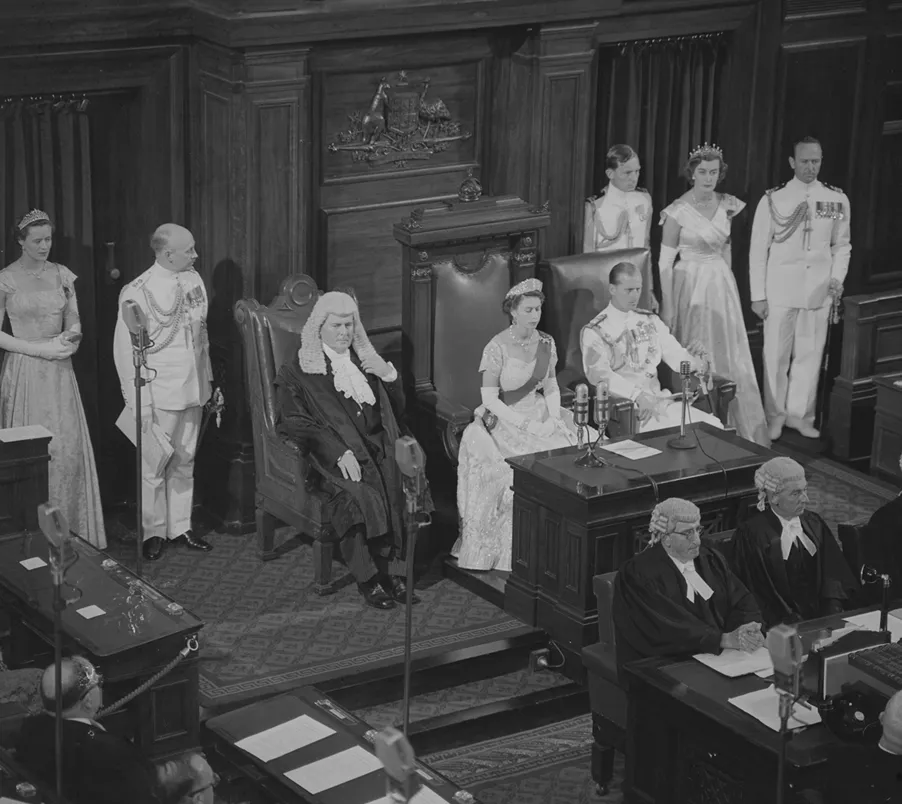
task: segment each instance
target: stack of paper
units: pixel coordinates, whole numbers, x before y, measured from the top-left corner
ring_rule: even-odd
[[[267,762],[304,747],[335,733],[333,729],[306,715],[303,715],[269,729],[236,742],[237,747]]]
[[[729,699],[730,703],[758,720],[772,730],[779,731],[780,727],[779,704],[779,695],[774,686]],[[792,713],[788,722],[788,729],[792,730],[820,723],[821,719],[819,712],[806,704],[797,703],[793,707]]]
[[[720,655],[710,654],[697,654],[693,658],[722,674],[729,677],[736,677],[756,673],[764,673],[768,675],[773,674],[773,666],[770,656],[765,646],[751,653],[738,650],[724,649]]]
[[[870,631],[879,631],[880,610],[857,615],[846,619],[846,623],[858,629]],[[890,612],[887,621],[887,626],[890,632],[892,642],[899,641],[902,637],[902,619],[894,612]]]

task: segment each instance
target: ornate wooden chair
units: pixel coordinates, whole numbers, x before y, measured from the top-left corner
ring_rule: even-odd
[[[394,233],[404,250],[403,309],[403,354],[404,372],[417,420],[426,426],[417,433],[428,444],[426,428],[438,431],[447,456],[456,464],[460,436],[480,403],[480,376],[477,370],[485,343],[511,323],[500,309],[504,296],[512,285],[534,274],[537,230],[549,224],[548,210],[533,208],[517,197],[485,197],[475,201],[439,204],[423,210],[415,210],[409,219],[395,226]]]
[[[546,300],[543,310],[542,328],[555,339],[558,353],[558,381],[561,388],[562,404],[571,408],[573,391],[577,383],[585,382],[580,344],[580,331],[610,300],[607,278],[612,267],[619,262],[630,262],[638,266],[643,278],[643,291],[639,307],[650,308],[652,280],[650,252],[645,248],[583,254],[552,259],[539,264],[536,275],[543,281]],[[637,433],[636,407],[628,400],[612,394],[608,432],[612,438]],[[735,397],[735,382],[715,375],[713,391],[696,404],[712,404],[714,413],[725,425],[730,401]],[[662,362],[659,366],[659,378],[663,388],[676,389],[680,387],[679,374]]]
[[[324,492],[319,488],[320,478],[311,468],[295,445],[280,438],[276,432],[275,378],[284,362],[293,358],[299,348],[302,329],[320,293],[313,279],[303,273],[288,276],[282,283],[279,293],[268,307],[252,299],[242,299],[235,304],[234,314],[243,338],[248,391],[253,429],[256,479],[256,525],[263,560],[272,560],[280,554],[275,544],[275,532],[278,521],[291,525],[313,540],[315,588],[319,594],[334,592],[336,584],[330,584],[334,533],[323,515]]]

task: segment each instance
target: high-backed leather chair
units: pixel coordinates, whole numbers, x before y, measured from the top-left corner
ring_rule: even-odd
[[[649,250],[643,248],[591,253],[556,258],[541,262],[537,269],[537,276],[544,282],[545,301],[541,328],[555,339],[558,355],[558,382],[561,388],[562,404],[571,408],[573,391],[577,383],[585,382],[580,344],[580,334],[583,327],[610,302],[608,276],[612,267],[620,262],[630,262],[638,267],[643,279],[643,289],[639,307],[651,307],[652,270]],[[608,433],[612,437],[634,434],[638,429],[637,410],[630,400],[612,394],[610,404]],[[735,395],[735,383],[725,378],[713,377],[714,388],[711,394],[695,403],[707,406],[726,425],[729,403]],[[661,361],[658,371],[662,387],[672,389],[680,388],[679,374]]]
[[[627,725],[628,690],[623,687],[618,672],[615,630],[612,615],[614,587],[617,571],[594,576],[593,586],[597,601],[599,641],[583,648],[581,656],[587,673],[593,724],[592,776],[602,794],[606,793],[613,775],[614,751],[624,751]],[[701,535],[705,545],[718,550],[731,564],[733,530]]]
[[[279,521],[292,526],[313,540],[315,589],[322,595],[333,590],[330,584],[334,534],[323,513],[324,494],[319,486],[320,479],[294,444],[281,439],[275,429],[277,413],[274,381],[282,365],[296,355],[300,345],[301,331],[320,293],[312,278],[304,274],[294,274],[282,281],[279,293],[268,307],[252,299],[242,299],[235,304],[234,314],[243,338],[247,383],[253,430],[256,479],[256,526],[263,560],[275,559],[279,554],[275,544],[275,529]]]

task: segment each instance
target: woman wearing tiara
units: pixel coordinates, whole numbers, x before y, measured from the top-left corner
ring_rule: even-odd
[[[730,231],[732,218],[744,209],[745,203],[731,195],[717,192],[716,187],[725,179],[727,168],[721,149],[707,143],[691,151],[684,173],[692,188],[662,211],[663,236],[659,264],[662,296],[661,317],[676,339],[683,344],[699,343],[711,357],[712,372],[731,378],[737,385],[736,397],[730,408],[728,421],[742,437],[765,446],[770,444],[762,402],[749,347],[737,286],[731,267]]]
[[[459,449],[457,495],[461,534],[452,551],[460,567],[475,570],[511,570],[513,492],[511,468],[505,458],[570,446],[577,443],[576,430],[570,412],[561,410],[560,394],[556,379],[557,352],[551,337],[537,330],[544,298],[541,281],[529,278],[511,288],[503,300],[502,309],[512,321],[509,327],[491,339],[485,347],[479,367],[482,376],[481,405],[463,435]]]
[[[0,324],[8,313],[13,335],[0,331],[0,347],[6,352],[0,377],[0,425],[4,428],[41,424],[50,431],[49,501],[63,513],[71,530],[97,547],[104,548],[106,543],[98,483],[91,442],[71,358],[81,339],[81,326],[74,284],[76,277],[67,267],[48,261],[53,231],[49,215],[33,209],[15,224],[15,236],[21,247],[21,257],[0,272]]]

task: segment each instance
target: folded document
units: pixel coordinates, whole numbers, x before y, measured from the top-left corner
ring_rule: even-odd
[[[766,688],[729,699],[730,703],[758,720],[772,730],[779,731],[780,727],[779,704],[779,693],[771,686]],[[818,710],[804,703],[795,703],[786,728],[791,730],[817,724],[822,721]]]
[[[155,475],[160,475],[174,452],[168,436],[156,423],[142,430],[142,460],[147,469]],[[136,444],[135,431],[135,420],[134,413],[126,406],[116,420],[116,426],[134,445]]]
[[[729,677],[734,677],[767,671],[767,675],[773,674],[773,665],[768,651],[765,646],[751,653],[739,650],[727,649],[723,650],[720,655],[710,654],[696,654],[693,658],[722,674]]]

